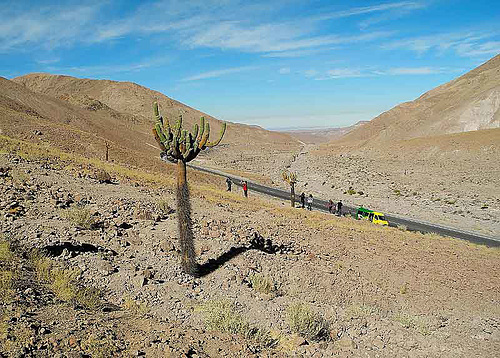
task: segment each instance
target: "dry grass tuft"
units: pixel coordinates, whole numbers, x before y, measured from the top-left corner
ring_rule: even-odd
[[[251,284],[252,288],[261,293],[266,294],[270,294],[274,292],[276,288],[274,283],[272,279],[261,274],[252,274],[249,276],[249,280]]]
[[[129,296],[125,296],[124,302],[122,305],[122,307],[136,316],[143,316],[147,315],[150,311],[150,309],[146,303],[140,302],[135,300]]]
[[[297,333],[307,339],[314,340],[320,340],[328,338],[329,323],[320,315],[312,311],[309,306],[301,303],[297,303],[288,307],[287,312],[287,320],[292,331],[292,332]]]
[[[102,306],[102,302],[100,298],[101,294],[100,290],[90,287],[83,287],[78,284],[78,279],[81,274],[81,270],[74,268],[60,268],[55,262],[41,254],[40,252],[35,251],[30,254],[30,259],[35,269],[36,275],[39,280],[47,284],[56,297],[62,301],[71,303],[82,307],[86,309],[97,309]]]
[[[69,220],[75,227],[82,229],[88,229],[86,230],[92,229],[96,222],[96,220],[93,214],[92,210],[82,207],[75,207],[73,208],[67,209],[62,212],[62,216]]]
[[[262,330],[251,326],[243,316],[236,311],[234,304],[226,300],[211,300],[213,301],[208,301],[198,307],[197,310],[203,313],[205,324],[207,329],[226,333],[240,335],[248,339],[254,340],[267,347],[276,343],[276,340],[272,338],[268,331]]]
[[[425,318],[404,312],[400,312],[394,316],[394,320],[400,323],[404,328],[409,329],[413,329],[417,331],[423,335],[428,335],[432,332],[429,323]]]

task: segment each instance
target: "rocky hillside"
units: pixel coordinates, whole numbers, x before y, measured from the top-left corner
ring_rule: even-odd
[[[152,120],[152,104],[155,100],[159,103],[163,117],[175,120],[182,114],[186,128],[191,128],[194,123],[198,123],[201,115],[210,120],[212,133],[218,133],[221,121],[213,117],[170,98],[161,93],[130,82],[121,82],[105,80],[82,79],[68,76],[54,75],[42,73],[35,73],[12,79],[15,82],[21,84],[32,91],[72,102],[77,102],[85,104],[89,99],[94,99],[120,113],[126,114],[138,120],[149,124]],[[244,138],[245,144],[251,142],[257,144],[297,144],[296,140],[287,135],[265,130],[259,127],[233,123],[228,123],[227,133],[222,143],[239,146]]]
[[[381,145],[397,140],[461,132],[500,127],[500,54],[486,63],[450,82],[436,88],[424,94],[416,100],[401,104],[388,111],[383,113],[368,123],[354,130],[342,138],[342,142],[367,142],[372,146]]]

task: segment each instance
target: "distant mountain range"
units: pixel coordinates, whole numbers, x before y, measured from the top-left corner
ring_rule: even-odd
[[[279,130],[279,132],[288,134],[304,143],[309,144],[316,144],[325,143],[334,140],[338,139],[355,129],[363,125],[369,121],[360,121],[355,124],[347,127],[331,128],[309,128],[291,129]]]

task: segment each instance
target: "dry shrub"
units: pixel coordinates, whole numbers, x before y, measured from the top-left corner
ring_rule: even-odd
[[[12,300],[13,293],[12,286],[13,288],[14,271],[12,271],[10,264],[14,257],[12,252],[11,252],[9,243],[5,241],[0,241],[0,303],[8,303]]]
[[[292,332],[297,333],[307,339],[314,340],[320,340],[328,337],[329,325],[327,321],[323,317],[318,314],[313,312],[309,307],[301,303],[297,303],[288,307],[287,312],[287,320],[292,331]]]
[[[96,172],[96,179],[101,183],[111,183],[112,178],[108,172],[102,169],[101,169]]]
[[[274,292],[275,290],[275,285],[273,281],[269,278],[261,274],[253,274],[249,276],[249,280],[251,284],[252,288],[261,293],[266,294],[270,294]]]
[[[156,204],[158,212],[162,217],[166,216],[170,213],[172,209],[169,205],[168,201],[163,199],[159,199]]]
[[[83,229],[92,229],[96,222],[96,220],[93,214],[92,210],[82,207],[75,207],[63,211],[63,216],[71,222],[75,227]]]
[[[134,315],[139,316],[143,316],[149,313],[150,309],[147,304],[143,302],[139,302],[135,300],[129,296],[125,296],[124,302],[122,305],[123,308],[130,312]]]
[[[394,320],[400,323],[404,328],[409,329],[413,329],[417,331],[423,335],[429,335],[431,332],[431,328],[429,322],[424,317],[413,315],[409,313],[405,312],[400,312],[394,316]]]
[[[102,306],[101,295],[101,291],[95,288],[89,287],[83,287],[78,284],[78,278],[82,272],[76,268],[68,268],[66,269],[58,267],[55,262],[41,254],[40,252],[35,251],[31,253],[30,258],[35,269],[38,280],[48,284],[49,287],[56,297],[62,301],[72,303],[81,306],[86,309],[97,309]]]
[[[0,303],[6,303],[10,302],[11,299],[13,294],[12,286],[13,280],[13,276],[14,276],[12,271],[4,270],[0,270]]]
[[[268,331],[252,327],[244,317],[236,311],[234,304],[226,300],[214,300],[206,302],[197,308],[197,310],[203,312],[205,324],[207,329],[231,334],[238,334],[248,339],[252,339],[267,347],[276,343],[276,340],[272,338]]]
[[[0,262],[4,263],[8,263],[9,262],[13,259],[13,255],[10,249],[10,246],[8,242],[4,241],[0,241]]]

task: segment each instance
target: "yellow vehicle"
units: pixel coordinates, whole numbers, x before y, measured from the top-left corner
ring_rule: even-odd
[[[357,211],[357,219],[363,219],[371,221],[373,223],[380,225],[387,226],[389,225],[383,213],[378,212],[374,211],[361,207],[359,207]]]

